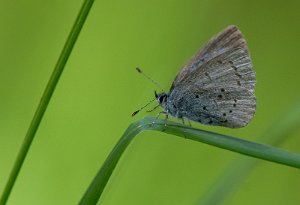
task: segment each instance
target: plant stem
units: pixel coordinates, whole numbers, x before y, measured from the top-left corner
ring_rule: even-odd
[[[253,142],[233,137],[184,126],[181,124],[170,122],[165,127],[165,121],[151,117],[147,117],[139,121],[132,123],[127,129],[107,158],[100,169],[80,201],[78,205],[96,205],[108,181],[122,154],[135,136],[145,130],[154,130],[161,131],[188,139],[194,140],[236,152],[246,155],[294,167],[300,168],[300,154],[288,152],[288,151],[266,145]],[[153,120],[156,123],[152,124]]]
[[[95,0],[85,0],[66,42],[59,58],[53,72],[47,85],[44,91],[43,95],[39,104],[32,120],[20,149],[13,167],[8,180],[4,189],[2,196],[0,200],[0,205],[5,205],[7,201],[22,166],[32,142],[45,112],[53,93],[61,75],[75,43],[77,39],[91,7],[94,1]]]
[[[194,204],[201,205],[205,205],[224,204],[226,200],[231,196],[233,192],[237,189],[238,185],[242,184],[248,176],[257,166],[261,161],[256,159],[247,159],[239,157],[239,158],[229,165],[227,170],[225,170],[207,190],[199,200]],[[268,142],[268,144],[279,145],[288,140],[293,133],[299,128],[300,120],[300,102],[298,102],[273,124],[264,134],[260,139],[262,141]]]

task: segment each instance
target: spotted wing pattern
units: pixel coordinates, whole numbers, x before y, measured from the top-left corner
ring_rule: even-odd
[[[176,78],[170,91],[167,107],[170,114],[179,117],[183,117],[205,124],[222,126],[236,128],[245,126],[253,118],[256,108],[256,99],[254,93],[256,78],[253,70],[251,61],[246,43],[239,30],[234,26],[230,26],[213,39],[191,59],[181,72]],[[200,59],[206,59],[201,62]]]

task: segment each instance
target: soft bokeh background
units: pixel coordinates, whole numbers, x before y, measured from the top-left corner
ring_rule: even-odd
[[[158,88],[136,73],[135,67],[140,66],[144,71],[168,90],[177,72],[195,51],[212,36],[231,24],[238,25],[246,37],[251,53],[255,70],[257,74],[257,113],[253,121],[243,129],[231,129],[205,126],[198,124],[192,126],[200,128],[252,140],[260,141],[261,136],[300,99],[300,67],[299,63],[300,33],[300,2],[293,0],[280,1],[242,0],[184,0],[170,1],[152,0],[146,1],[129,0],[125,1],[96,1],[81,33],[41,124],[9,200],[8,205],[19,205],[50,204],[61,205],[77,203],[108,154],[130,123],[148,114],[143,112],[132,119],[131,113],[152,99],[154,90]],[[82,3],[78,0],[73,1],[1,0],[0,5],[0,191],[1,193],[25,134],[50,75]],[[200,143],[157,132],[146,132],[137,137],[124,154],[107,186],[100,203],[107,205],[121,204],[125,205],[156,204],[172,205],[193,204],[201,198],[234,161],[240,158],[250,159],[241,155]],[[228,197],[224,204],[279,204],[299,204],[300,172],[296,169],[268,162],[261,161],[251,174],[243,180],[236,192]],[[291,135],[287,141],[279,146],[300,153],[300,128],[298,132]]]

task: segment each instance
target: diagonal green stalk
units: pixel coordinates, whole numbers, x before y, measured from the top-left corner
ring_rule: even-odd
[[[129,126],[121,138],[113,149],[104,163],[90,185],[78,205],[95,205],[98,201],[120,157],[134,137],[141,132],[145,130],[155,130],[179,136],[184,138],[201,142],[225,149],[240,153],[246,155],[282,164],[293,167],[300,168],[300,154],[294,153],[267,145],[253,142],[229,136],[197,129],[169,121],[167,126],[165,126],[165,121],[151,117],[146,117],[143,119],[133,123]],[[153,120],[156,123],[152,124]]]
[[[7,201],[22,166],[35,135],[41,121],[51,98],[57,84],[72,50],[75,43],[78,37],[82,27],[86,19],[94,0],[85,0],[75,22],[66,42],[59,58],[52,74],[48,83],[32,120],[20,149],[13,167],[8,180],[5,187],[0,200],[0,205],[5,205]]]

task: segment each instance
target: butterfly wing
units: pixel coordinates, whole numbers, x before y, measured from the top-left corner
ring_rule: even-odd
[[[232,25],[230,26],[229,26],[217,35],[209,40],[206,45],[203,46],[187,63],[181,70],[178,74],[173,82],[172,88],[173,87],[180,83],[180,81],[190,74],[192,72],[200,68],[203,64],[221,54],[233,48],[243,46],[245,45],[245,41],[240,31],[236,26]]]
[[[176,78],[177,82],[174,82],[169,94],[169,103],[168,107],[171,114],[179,117],[183,117],[206,124],[222,126],[234,128],[246,126],[253,117],[256,107],[256,99],[254,94],[254,90],[256,81],[255,72],[253,71],[248,49],[244,40],[239,30],[234,27],[229,27],[201,49],[196,55],[181,72],[185,74],[184,77],[180,76]],[[208,56],[205,61],[199,64],[199,59],[203,59],[202,54]],[[222,49],[218,53],[216,49]]]

